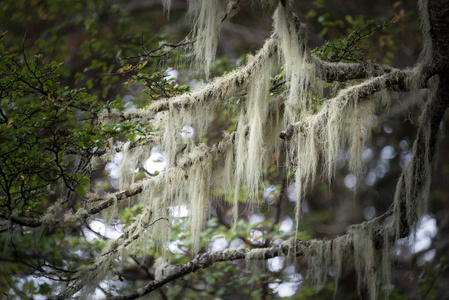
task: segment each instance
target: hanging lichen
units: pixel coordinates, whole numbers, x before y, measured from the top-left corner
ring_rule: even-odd
[[[397,183],[394,200],[394,211],[396,230],[396,235],[400,236],[401,227],[404,221],[411,227],[415,225],[427,210],[427,199],[429,194],[431,178],[431,159],[433,155],[430,148],[430,142],[431,124],[430,115],[427,111],[429,107],[427,105],[419,121],[418,139],[415,140],[412,149],[412,158],[404,168],[402,174]],[[435,82],[433,82],[433,86],[428,94],[429,101],[434,96],[435,90]],[[418,162],[415,158],[419,152],[421,158]],[[405,209],[406,220],[402,219],[403,214]]]
[[[204,226],[209,215],[210,207],[210,178],[212,167],[212,161],[211,157],[207,157],[200,162],[194,163],[189,172],[189,182],[188,186],[190,203],[189,208],[190,214],[189,220],[191,231],[193,252],[195,253],[199,251],[200,234]]]
[[[296,22],[291,9],[289,10],[282,5],[279,5],[274,14],[274,29],[278,36],[280,46],[282,61],[285,65],[286,71],[286,77],[290,84],[289,95],[286,102],[285,118],[286,124],[297,121],[301,113],[305,113],[310,107],[309,94],[308,95],[309,79],[314,75],[310,65],[306,61],[306,45],[305,28],[298,22]]]
[[[221,21],[224,15],[224,0],[211,0],[207,1],[195,0],[189,0],[189,9],[188,13],[194,21],[192,32],[194,42],[193,55],[197,61],[204,65],[204,69],[207,78],[209,73],[209,67],[214,59],[217,47]]]
[[[167,17],[169,14],[172,0],[163,0],[163,7],[164,11],[167,13]]]
[[[235,145],[236,145],[235,151],[236,155],[235,162],[235,178],[234,185],[235,183],[234,192],[233,218],[236,225],[238,217],[238,206],[240,195],[240,188],[243,182],[247,165],[247,155],[248,151],[247,140],[246,134],[247,135],[246,119],[244,114],[242,114],[237,125],[236,141]]]
[[[265,140],[266,130],[265,126],[267,121],[269,102],[268,103],[270,81],[272,69],[272,59],[270,59],[253,79],[248,89],[248,94],[246,102],[247,106],[246,113],[249,128],[247,145],[246,164],[246,169],[245,184],[247,188],[250,199],[255,199],[258,195],[259,182],[261,179],[264,159],[266,156],[266,151]],[[236,155],[241,155],[238,151]]]
[[[217,166],[212,170],[213,172],[211,177],[213,189],[223,195],[230,195],[233,190],[234,184],[234,169],[235,161],[234,148],[234,144],[235,132],[230,134],[226,131],[223,135],[223,142],[219,143],[216,149],[213,150],[224,155],[217,155],[213,158],[220,161],[214,161],[212,165]]]

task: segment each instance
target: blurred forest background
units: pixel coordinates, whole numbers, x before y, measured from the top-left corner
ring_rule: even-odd
[[[56,0],[2,0],[0,6],[0,32],[5,53],[19,57],[41,55],[40,63],[62,63],[58,68],[58,86],[86,90],[85,105],[94,103],[97,111],[105,107],[144,107],[160,98],[179,94],[202,82],[202,74],[181,58],[186,55],[177,48],[167,55],[155,55],[142,70],[143,75],[133,79],[131,75],[115,74],[120,67],[139,62],[139,53],[158,48],[161,42],[178,43],[189,33],[190,25],[186,16],[187,2],[174,0],[168,15],[164,14],[161,0],[84,0],[78,1]],[[332,238],[343,233],[349,225],[369,220],[385,212],[392,202],[397,178],[410,156],[419,109],[405,95],[401,104],[393,107],[385,114],[374,116],[372,143],[362,152],[366,170],[360,179],[346,169],[348,153],[342,150],[339,157],[340,166],[333,183],[318,180],[306,196],[303,207],[303,218],[299,226],[300,238]],[[296,1],[296,15],[307,24],[310,50],[329,61],[352,61],[370,60],[400,68],[411,67],[416,63],[421,49],[421,36],[416,1],[393,1],[317,0],[313,1]],[[36,299],[57,292],[53,282],[44,276],[45,265],[72,267],[96,258],[104,240],[117,237],[140,205],[131,201],[121,208],[121,219],[106,222],[104,216],[91,220],[80,229],[67,232],[57,228],[43,232],[39,242],[35,242],[36,232],[24,226],[8,237],[6,229],[0,235],[2,251],[0,262],[0,294],[7,299]],[[395,246],[391,299],[449,299],[447,257],[449,250],[449,139],[443,136],[433,175],[428,214],[421,222],[415,236],[399,241]],[[333,295],[334,284],[330,283],[318,293],[306,283],[307,268],[295,267],[280,257],[263,262],[245,262],[219,263],[208,269],[197,271],[149,296],[165,299],[192,299],[200,296],[206,299],[272,299],[280,297],[295,299],[330,299]],[[203,251],[220,250],[230,247],[266,247],[294,235],[294,195],[289,176],[281,168],[267,170],[259,208],[253,211],[242,206],[237,232],[230,232],[231,204],[224,199],[222,204],[214,208],[204,235]],[[249,52],[253,54],[271,34],[271,11],[261,9],[247,1],[236,16],[226,21],[222,29],[216,61],[212,67],[211,76],[218,76],[244,62]],[[120,263],[118,278],[111,275],[97,291],[98,299],[137,287],[154,277],[153,263],[156,251],[152,257],[134,257]],[[117,176],[113,161],[102,165],[91,172],[89,186],[75,192],[67,206],[79,207],[78,196],[92,190],[115,191]],[[179,241],[169,246],[171,263],[182,263],[191,259],[183,219],[189,213],[179,208],[180,222],[174,232]],[[362,42],[353,56],[346,56],[332,47],[356,30],[377,27]],[[21,207],[29,212],[29,218],[37,218],[57,198],[53,192],[41,193],[39,198],[34,198]],[[337,299],[357,299],[355,271],[347,267],[340,281]],[[224,108],[221,118],[214,121],[208,131],[208,145],[216,142],[224,130],[223,125],[228,116]],[[124,140],[143,129],[132,124],[121,124],[120,133]],[[1,94],[1,107],[5,112],[9,95]],[[441,135],[446,136],[447,121],[441,127]],[[95,133],[100,136],[113,134],[106,130]],[[79,126],[71,120],[65,120],[67,126]],[[7,213],[3,201],[0,213]],[[5,80],[7,72],[3,71],[0,79]],[[5,117],[1,126],[10,125]]]

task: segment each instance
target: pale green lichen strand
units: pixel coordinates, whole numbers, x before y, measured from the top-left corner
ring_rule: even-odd
[[[249,130],[247,140],[247,149],[248,153],[245,155],[247,159],[246,165],[245,184],[247,188],[249,197],[251,199],[256,199],[258,195],[259,182],[261,179],[263,168],[264,157],[268,154],[266,152],[265,139],[266,131],[264,127],[267,121],[269,104],[268,100],[269,94],[270,81],[272,69],[271,58],[255,76],[249,86],[248,90],[246,115],[247,115]],[[238,151],[236,155],[241,155]]]
[[[274,29],[278,36],[282,61],[286,69],[286,77],[290,84],[289,94],[285,104],[286,108],[284,117],[287,124],[297,121],[299,115],[307,111],[310,106],[308,91],[309,81],[313,74],[314,70],[312,65],[307,64],[306,59],[307,54],[306,47],[305,29],[294,21],[293,14],[282,5],[279,5],[274,14]]]
[[[220,30],[221,21],[225,13],[223,0],[210,0],[206,1],[196,0],[189,0],[189,9],[188,13],[194,21],[192,32],[194,41],[193,54],[197,61],[204,66],[204,70],[207,78],[209,74],[209,68],[215,57]]]

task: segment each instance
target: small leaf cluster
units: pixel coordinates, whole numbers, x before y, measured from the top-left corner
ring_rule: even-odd
[[[329,62],[357,62],[363,60],[365,57],[366,52],[370,46],[370,38],[377,32],[390,27],[396,22],[395,18],[387,22],[380,23],[373,20],[364,21],[362,17],[354,19],[348,15],[346,17],[346,21],[354,26],[354,28],[348,35],[343,38],[337,39],[333,41],[325,41],[323,45],[312,50],[313,54],[318,57]],[[342,20],[333,22],[323,22],[323,25],[328,26],[338,26]]]
[[[437,291],[447,288],[446,285],[441,283],[441,279],[439,283],[438,281],[439,277],[448,269],[449,265],[446,257],[442,257],[438,263],[433,266],[429,266],[425,267],[421,274],[419,275],[418,280],[419,286],[420,298],[425,299],[436,299],[436,295]]]
[[[25,53],[10,53],[0,44],[0,134],[2,145],[0,152],[0,213],[8,216],[12,215],[28,218],[38,218],[51,198],[56,198],[63,190],[68,201],[73,195],[73,191],[81,198],[89,184],[90,160],[98,149],[105,146],[104,141],[113,136],[132,132],[134,127],[125,127],[118,133],[98,127],[97,115],[104,105],[83,89],[75,89],[68,87],[61,87],[60,82],[61,78],[60,63],[52,62],[46,63],[40,54],[27,57]]]
[[[170,98],[181,94],[190,91],[190,87],[186,85],[182,85],[177,83],[175,78],[169,77],[167,73],[162,71],[154,72],[150,74],[141,70],[147,65],[147,61],[134,65],[128,64],[118,70],[118,74],[134,74],[129,77],[123,84],[127,85],[133,83],[133,82],[142,84],[144,87],[143,92],[150,96],[152,100],[157,100],[163,98]]]

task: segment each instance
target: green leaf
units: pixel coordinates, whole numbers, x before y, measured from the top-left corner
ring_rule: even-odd
[[[88,176],[84,176],[80,181],[81,184],[86,184],[90,182],[88,181],[90,181]]]
[[[351,15],[347,15],[346,14],[345,19],[348,23],[352,25],[354,22],[353,17]]]
[[[83,186],[82,185],[78,185],[77,190],[76,189],[77,194],[79,197],[83,197],[85,193],[85,190]]]

